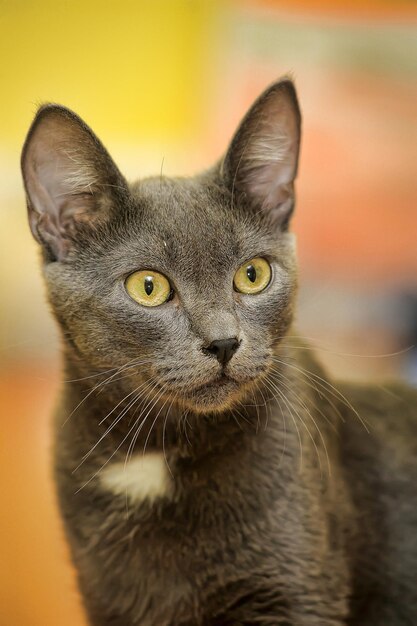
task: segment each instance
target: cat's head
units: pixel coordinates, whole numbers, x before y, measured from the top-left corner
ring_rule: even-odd
[[[222,162],[202,175],[187,179],[155,177],[129,185],[92,131],[72,112],[55,104],[42,107],[37,114],[23,148],[22,165],[31,231],[43,250],[44,270],[49,298],[62,329],[68,358],[91,372],[119,368],[127,389],[146,387],[150,393],[173,398],[196,411],[219,411],[242,399],[269,369],[273,348],[286,333],[291,322],[296,278],[293,237],[287,230],[294,203],[294,189],[300,141],[300,114],[294,88],[290,80],[282,80],[265,91],[248,112],[236,133]]]

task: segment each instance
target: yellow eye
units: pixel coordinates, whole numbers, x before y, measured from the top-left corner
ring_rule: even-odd
[[[272,273],[270,264],[264,258],[254,258],[242,265],[237,271],[234,277],[234,286],[237,291],[246,294],[257,294],[264,290],[270,282]]]
[[[163,275],[155,271],[149,270],[143,270],[132,273],[126,280],[125,285],[127,291],[131,298],[143,306],[154,307],[162,304],[169,300],[172,294],[172,290],[168,279]]]

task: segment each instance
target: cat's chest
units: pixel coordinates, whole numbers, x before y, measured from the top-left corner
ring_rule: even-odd
[[[93,537],[90,554],[92,560],[105,579],[105,586],[110,596],[116,581],[118,586],[132,591],[140,604],[144,598],[152,597],[156,610],[164,612],[173,606],[181,606],[190,623],[198,623],[192,616],[200,611],[217,592],[261,569],[264,564],[288,561],[287,547],[292,546],[291,540],[296,524],[292,520],[291,533],[287,536],[282,522],[287,504],[278,488],[272,489],[271,472],[266,472],[258,454],[254,456],[231,444],[227,454],[214,453],[198,459],[175,460],[158,451],[134,455],[127,463],[120,461],[109,463],[100,473],[98,487],[104,497],[99,501],[85,503],[90,515],[88,530],[83,529],[84,535]],[[107,567],[110,562],[116,564],[114,570]],[[158,617],[152,623],[165,623]]]
[[[128,541],[130,558],[137,558],[138,570],[146,572],[168,568],[179,576],[191,567],[201,571],[205,560],[224,563],[228,554],[237,554],[250,548],[258,522],[262,521],[264,534],[272,533],[273,529],[263,519],[272,498],[264,493],[260,483],[256,489],[249,476],[254,472],[244,473],[242,465],[216,455],[198,463],[186,462],[172,462],[159,452],[148,452],[135,455],[126,463],[122,461],[110,464],[101,472],[99,489],[106,493],[109,511],[101,511],[105,519],[105,533],[108,534],[108,520],[112,520],[114,527],[113,537],[118,537],[116,544],[112,542],[112,549],[123,549],[124,543]]]
[[[191,508],[195,514],[200,505],[205,507],[211,504],[214,508],[222,508],[222,505],[233,506],[234,500],[258,500],[262,495],[264,473],[262,467],[262,460],[259,455],[253,456],[246,450],[231,447],[228,452],[206,454],[201,458],[193,459],[167,455],[159,450],[135,454],[127,460],[113,461],[100,471],[98,477],[100,490],[111,496],[115,503],[122,501],[138,511],[142,508],[147,510],[168,508],[184,515]],[[243,506],[245,502],[240,502],[239,507]]]
[[[197,459],[168,456],[161,451],[151,451],[134,455],[127,462],[123,460],[110,463],[99,473],[99,489],[105,496],[113,519],[123,526],[128,523],[138,543],[147,542],[152,538],[160,546],[165,544],[171,551],[175,545],[184,553],[195,551],[197,538],[206,548],[212,545],[217,548],[221,537],[226,549],[232,549],[231,542],[246,535],[248,543],[254,528],[262,521],[266,533],[265,520],[269,518],[272,532],[276,513],[284,506],[286,500],[282,485],[288,485],[288,480],[282,483],[265,470],[265,461],[259,454],[253,455],[241,448],[230,446],[228,454],[214,452]],[[128,511],[130,521],[125,518]]]
[[[173,480],[166,458],[162,452],[149,452],[145,454],[138,454],[126,461],[113,462],[104,468],[100,475],[100,488],[116,498],[122,497],[133,506],[140,506],[144,503],[152,504],[161,500],[172,499],[174,485]]]

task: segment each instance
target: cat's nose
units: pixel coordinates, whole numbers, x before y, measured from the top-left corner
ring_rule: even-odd
[[[210,345],[203,349],[205,352],[214,355],[221,364],[224,365],[230,360],[238,348],[240,343],[236,337],[231,338],[223,339],[212,341]]]

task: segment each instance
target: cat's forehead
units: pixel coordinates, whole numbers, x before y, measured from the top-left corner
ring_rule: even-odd
[[[143,181],[134,187],[134,193],[135,203],[148,222],[158,224],[161,229],[166,225],[175,225],[175,231],[182,225],[183,230],[192,225],[192,232],[202,231],[207,224],[207,232],[222,226],[226,221],[231,226],[236,227],[238,222],[232,212],[227,210],[228,206],[228,199],[225,191],[222,192],[219,188],[197,179],[165,178],[151,178]]]
[[[254,216],[250,216],[233,206],[233,199],[228,191],[215,184],[209,184],[207,180],[191,179],[166,179],[152,178],[142,182],[134,188],[135,221],[140,233],[140,238],[150,238],[156,242],[159,241],[182,254],[197,254],[201,256],[218,256],[238,254],[242,248],[255,249],[261,245],[267,246],[271,244],[269,231]]]

